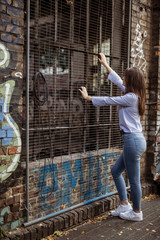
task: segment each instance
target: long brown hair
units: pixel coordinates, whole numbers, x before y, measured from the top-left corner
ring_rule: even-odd
[[[146,91],[145,82],[143,74],[141,70],[135,67],[131,67],[133,68],[128,68],[126,69],[124,74],[126,85],[126,92],[124,93],[132,92],[139,96],[139,113],[142,117],[143,113],[144,115],[145,109]]]

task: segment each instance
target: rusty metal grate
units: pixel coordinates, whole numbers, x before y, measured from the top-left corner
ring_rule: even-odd
[[[127,64],[127,34],[126,13],[124,7],[125,2],[119,1],[119,8],[114,12],[113,5],[111,0],[105,1],[50,1],[47,2],[40,0],[31,3],[31,43],[30,58],[31,62],[30,75],[30,92],[31,96],[30,101],[30,158],[37,159],[47,156],[57,156],[86,151],[111,147],[120,147],[120,138],[118,132],[118,120],[115,107],[107,107],[96,110],[89,104],[85,103],[80,97],[78,89],[81,85],[86,85],[91,95],[116,95],[120,92],[107,81],[107,73],[104,68],[99,65],[97,61],[97,54],[101,49],[106,55],[108,61],[120,75]],[[36,92],[41,100],[43,104],[39,105],[35,97]],[[36,75],[39,71],[42,76]],[[52,147],[49,146],[52,139]]]
[[[101,51],[106,54],[107,60],[118,74],[122,75],[123,71],[127,66],[128,26],[129,18],[128,14],[129,4],[129,0],[102,0],[88,0],[84,1],[70,0],[36,0],[31,2],[30,15],[30,121],[29,145],[30,150],[29,154],[30,162],[38,161],[41,166],[47,161],[54,162],[54,157],[70,156],[77,153],[79,154],[88,153],[92,151],[97,151],[97,156],[100,149],[121,149],[121,140],[119,132],[118,119],[116,108],[111,106],[96,109],[91,103],[87,103],[82,100],[78,88],[83,85],[87,87],[90,95],[100,95],[115,96],[121,93],[119,89],[111,84],[107,79],[107,72],[97,61],[98,52]]]

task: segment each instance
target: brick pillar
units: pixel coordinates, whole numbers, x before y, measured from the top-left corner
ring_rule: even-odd
[[[148,147],[146,165],[146,179],[151,180],[149,179],[153,179],[153,176],[151,172],[151,166],[155,164],[155,161],[158,150],[156,146],[156,134],[158,133],[160,126],[160,103],[159,99],[160,93],[160,33],[159,29],[160,25],[160,5],[159,0],[154,0],[153,3],[152,24],[152,31],[151,58],[150,70],[149,79],[149,102],[153,104],[149,104],[148,125]]]

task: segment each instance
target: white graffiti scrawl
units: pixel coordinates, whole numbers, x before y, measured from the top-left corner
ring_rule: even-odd
[[[136,35],[133,43],[133,47],[131,49],[131,55],[133,58],[133,66],[136,66],[144,72],[146,72],[146,60],[144,56],[143,47],[144,42],[147,36],[147,31],[140,31],[140,26],[138,23],[136,26],[135,32],[136,30]]]

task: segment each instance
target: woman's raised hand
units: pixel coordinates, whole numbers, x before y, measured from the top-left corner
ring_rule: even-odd
[[[106,58],[104,54],[103,53],[99,53],[98,56],[99,56],[98,59],[101,64],[104,65],[104,66],[107,70],[109,73],[113,70],[112,69],[108,64],[106,60]]]
[[[98,55],[99,57],[98,58],[99,62],[105,66],[107,63],[105,55],[103,53],[99,53]]]

